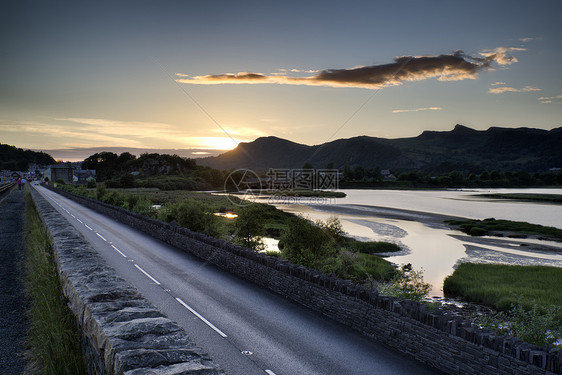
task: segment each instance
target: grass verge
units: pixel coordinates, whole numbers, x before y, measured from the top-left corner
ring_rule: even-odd
[[[26,232],[25,236],[26,266],[26,289],[31,301],[29,343],[30,347],[31,367],[38,374],[87,374],[80,347],[80,336],[75,319],[66,305],[65,300],[62,296],[62,290],[53,258],[53,253],[47,236],[38,217],[29,192],[26,192]]]

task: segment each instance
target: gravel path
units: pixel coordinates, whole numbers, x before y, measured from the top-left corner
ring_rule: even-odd
[[[24,192],[16,190],[1,198],[0,207],[0,375],[23,374],[26,362],[23,357],[26,348],[25,343],[25,337],[28,326],[27,312],[28,303],[24,293],[22,278],[24,269],[23,260],[24,256],[23,249],[23,216],[25,208]]]

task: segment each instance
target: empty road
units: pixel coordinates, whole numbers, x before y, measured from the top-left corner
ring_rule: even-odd
[[[215,362],[231,375],[263,375],[366,374],[436,374],[440,372],[370,340],[344,326],[219,269],[162,242],[67,199],[40,186],[34,187],[84,236],[118,274],[133,285],[162,312],[182,326],[190,337],[212,357]]]

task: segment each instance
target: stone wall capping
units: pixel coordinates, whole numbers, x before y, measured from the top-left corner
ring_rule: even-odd
[[[525,373],[548,374],[562,374],[562,348],[540,348],[523,343],[515,338],[496,335],[442,309],[428,310],[425,304],[381,295],[375,290],[366,288],[321,272],[292,264],[285,260],[264,255],[219,239],[209,237],[172,224],[165,223],[84,197],[49,187],[64,196],[190,253],[238,276],[262,286],[295,302],[319,312],[368,336],[448,373],[486,374],[491,373],[500,374]]]

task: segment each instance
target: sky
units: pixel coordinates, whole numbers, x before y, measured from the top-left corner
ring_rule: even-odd
[[[65,160],[82,160],[91,150],[156,149],[189,149],[194,157],[212,155],[263,136],[275,136],[310,145],[362,135],[390,138],[415,137],[425,130],[448,131],[459,123],[482,131],[492,126],[552,129],[562,126],[562,1],[552,1],[282,1],[104,1],[0,1],[0,143],[47,152]]]

